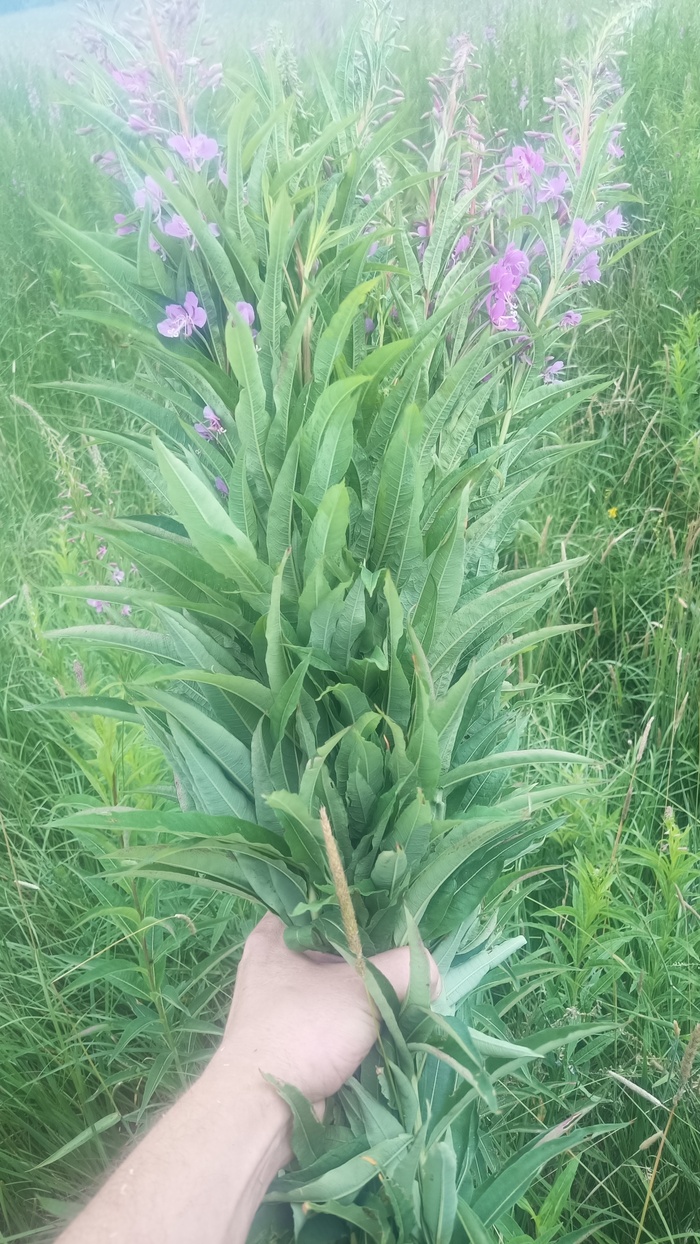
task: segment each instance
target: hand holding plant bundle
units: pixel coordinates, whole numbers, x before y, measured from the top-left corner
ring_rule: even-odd
[[[317,96],[305,94],[287,48],[270,44],[228,94],[217,69],[165,48],[160,21],[149,17],[156,61],[98,37],[84,109],[114,145],[102,160],[125,184],[115,237],[84,234],[52,221],[98,274],[105,309],[84,313],[140,346],[143,362],[132,386],[71,382],[69,387],[123,411],[122,422],[99,435],[128,450],[163,501],[163,515],[127,516],[101,526],[105,536],[140,572],[139,584],[71,589],[103,604],[110,623],[74,628],[61,635],[139,654],[144,663],[121,697],[94,706],[143,725],[172,766],[179,808],[86,810],[64,822],[99,848],[109,868],[216,887],[259,903],[283,920],[288,948],[339,953],[357,965],[383,1024],[380,1040],[318,1121],[298,1086],[279,1087],[294,1116],[294,1165],[275,1181],[252,1237],[263,1241],[290,1230],[299,1241],[485,1241],[516,1229],[510,1212],[545,1161],[604,1131],[567,1120],[499,1165],[480,1124],[498,1105],[497,1084],[546,1052],[581,1038],[582,1028],[557,1028],[515,1045],[496,1023],[488,1032],[470,1025],[463,1003],[487,972],[523,944],[520,938],[493,945],[496,917],[482,924],[480,905],[504,869],[558,823],[549,809],[575,785],[534,785],[525,778],[532,763],[585,763],[585,757],[523,746],[526,688],[511,679],[513,659],[563,628],[537,626],[537,614],[562,581],[564,564],[525,573],[507,558],[530,503],[556,459],[577,449],[557,440],[557,425],[600,388],[599,377],[565,378],[572,330],[597,318],[584,302],[624,224],[618,205],[619,99],[604,40],[561,86],[546,129],[503,151],[485,137],[469,84],[475,50],[467,38],[456,39],[444,71],[430,82],[434,102],[422,147],[409,141],[395,70],[396,26],[379,0],[360,11],[343,49],[334,82],[316,65]],[[368,957],[408,944],[411,982],[403,1002]],[[423,943],[432,951],[445,985],[434,1007]],[[111,603],[135,611],[127,626],[110,621]]]

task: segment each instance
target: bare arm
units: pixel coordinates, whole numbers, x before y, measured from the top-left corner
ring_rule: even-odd
[[[338,1090],[352,1074],[377,1037],[377,1020],[361,980],[347,964],[294,954],[284,946],[282,922],[267,915],[249,937],[239,970],[232,1006],[222,1045],[201,1077],[157,1123],[56,1243],[62,1244],[188,1244],[244,1244],[254,1214],[276,1172],[291,1158],[289,1110],[262,1076],[263,1071],[294,1085],[316,1104]],[[374,962],[402,997],[408,988],[409,958],[405,948],[375,956]],[[438,987],[437,971],[431,963],[435,991]]]

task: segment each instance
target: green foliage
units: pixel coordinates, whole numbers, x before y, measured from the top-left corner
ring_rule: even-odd
[[[140,666],[106,710],[130,723],[136,717],[172,767],[180,810],[84,809],[59,823],[96,846],[114,885],[190,882],[262,905],[282,917],[290,947],[350,952],[356,923],[364,955],[407,942],[413,958],[412,985],[404,1005],[369,964],[365,980],[386,1029],[380,1045],[310,1133],[308,1106],[284,1088],[295,1115],[298,1168],[279,1176],[267,1201],[293,1207],[295,1239],[337,1239],[339,1220],[354,1227],[353,1239],[443,1242],[500,1228],[546,1162],[609,1131],[607,1124],[578,1127],[578,1114],[495,1165],[478,1139],[480,1113],[499,1109],[496,1085],[551,1047],[580,1041],[582,1029],[537,1034],[530,1047],[469,1026],[456,1015],[485,973],[522,945],[520,938],[492,946],[495,920],[481,927],[480,906],[502,871],[558,824],[547,810],[577,787],[527,781],[530,766],[587,762],[571,752],[519,747],[526,716],[511,704],[510,660],[554,633],[536,630],[536,616],[575,563],[524,571],[501,563],[524,513],[557,458],[556,424],[599,389],[590,379],[553,386],[541,372],[579,277],[560,263],[561,241],[550,219],[544,271],[530,298],[531,356],[525,361],[483,314],[493,250],[481,238],[500,230],[528,246],[527,224],[487,205],[491,177],[463,184],[461,137],[439,117],[427,171],[406,162],[380,103],[396,29],[381,5],[369,5],[359,16],[341,53],[335,86],[301,110],[271,55],[262,74],[254,61],[229,123],[227,191],[223,205],[198,164],[180,165],[174,184],[161,146],[135,140],[100,103],[86,110],[107,129],[128,175],[146,174],[190,232],[189,248],[144,213],[166,266],[158,283],[126,244],[56,226],[105,285],[98,322],[131,335],[158,364],[160,411],[143,387],[80,386],[147,423],[119,435],[169,508],[161,517],[113,517],[108,538],[138,568],[140,586],[72,587],[72,595],[122,602],[152,614],[151,626],[64,629],[59,638],[134,650]],[[581,205],[598,194],[608,114],[601,111],[578,193]],[[338,891],[320,823],[329,816],[354,910]],[[437,954],[444,998],[431,1009],[421,938]],[[171,299],[205,310],[176,342]],[[415,257],[411,220],[427,210],[430,240]],[[604,106],[591,61],[580,68],[580,88]],[[469,263],[454,250],[473,211]],[[190,421],[199,401],[216,431]],[[97,714],[105,701],[93,698],[82,706]]]
[[[536,566],[564,539],[567,556],[589,554],[544,622],[594,623],[542,649],[543,659],[508,645],[519,689],[539,680],[535,742],[615,759],[621,766],[601,811],[579,801],[567,807],[570,828],[538,857],[558,884],[534,889],[524,908],[509,901],[533,883],[506,890],[505,917],[531,942],[528,956],[500,969],[478,923],[463,970],[494,984],[491,1009],[481,988],[470,1005],[471,1039],[512,1041],[559,1023],[564,1005],[625,1022],[623,1030],[545,1057],[499,1093],[503,1114],[490,1116],[478,1142],[484,1163],[494,1167],[511,1157],[515,1145],[577,1109],[590,1092],[603,1098],[593,1121],[636,1120],[582,1160],[572,1195],[616,1218],[592,1232],[598,1241],[633,1239],[654,1149],[638,1150],[652,1136],[663,1113],[607,1077],[609,1066],[665,1101],[671,1097],[683,1040],[696,1018],[696,879],[697,715],[693,712],[697,642],[692,525],[697,509],[693,451],[692,322],[675,330],[676,308],[691,317],[697,303],[697,248],[694,244],[697,108],[697,16],[690,6],[661,6],[625,37],[626,178],[642,196],[638,228],[654,235],[616,266],[606,305],[614,331],[594,325],[576,346],[580,366],[625,375],[617,397],[592,406],[594,422],[572,425],[571,442],[602,431],[599,445],[562,462],[530,520],[539,528],[553,515],[538,561],[534,531],[515,519],[518,565]],[[144,656],[119,646],[116,624],[60,645],[42,638],[48,627],[83,626],[87,612],[79,596],[60,607],[41,590],[60,579],[83,583],[81,559],[94,557],[95,540],[70,545],[55,494],[65,489],[51,430],[100,425],[109,483],[100,485],[89,457],[74,438],[79,472],[104,513],[144,515],[164,489],[154,470],[148,422],[173,452],[210,453],[191,430],[215,372],[201,373],[202,398],[169,383],[164,401],[160,343],[115,320],[113,329],[53,315],[89,283],[37,229],[29,199],[81,228],[106,220],[121,204],[83,156],[67,115],[48,121],[41,83],[42,111],[32,116],[21,89],[10,80],[3,94],[3,166],[20,169],[21,196],[6,178],[2,263],[4,319],[0,358],[4,387],[40,405],[46,425],[9,402],[2,408],[3,602],[3,660],[11,685],[3,702],[0,781],[18,887],[7,858],[2,870],[4,1120],[2,1210],[10,1235],[68,1208],[133,1127],[182,1083],[159,1019],[120,1039],[139,1014],[140,926],[115,923],[129,900],[117,875],[106,913],[81,924],[84,914],[101,906],[91,878],[105,866],[92,834],[75,843],[46,820],[87,793],[109,805],[116,773],[118,797],[147,811],[157,800],[164,842],[176,840],[159,760],[132,725],[117,720],[18,712],[21,705],[79,691],[71,659],[80,653],[89,695],[123,699],[139,679],[162,690],[215,696],[223,674],[231,680],[215,712],[228,712],[247,747],[265,710],[263,683],[240,674],[197,613],[188,621],[172,602],[175,591],[202,603],[213,580],[180,542],[158,540],[157,582],[163,605],[133,590],[134,624],[118,619],[127,643],[156,649],[160,665],[148,671]],[[215,1037],[240,939],[240,900],[171,880],[166,887],[135,879],[148,916],[173,922],[156,953],[168,969],[156,988],[187,1076]],[[552,93],[561,58],[583,39],[563,5],[536,4],[510,9],[494,46],[480,47],[489,131],[539,126],[541,95]],[[648,1239],[683,1238],[694,1230],[697,1196],[694,1097],[687,1095],[664,1156],[647,1225]],[[565,1162],[549,1196],[544,1180],[500,1224],[503,1238],[579,1239],[576,1209],[555,1213],[571,1165]],[[441,56],[442,23],[456,30],[446,5],[401,36],[411,47],[407,117],[415,132],[431,101],[423,80]],[[59,1002],[41,986],[73,966],[129,953],[132,976],[109,969]],[[76,387],[37,396],[28,385],[69,375],[78,382],[100,375],[99,411]],[[655,717],[612,869],[609,862],[647,714]],[[261,552],[243,477],[232,490],[231,520]],[[661,813],[675,804],[685,841],[672,877]],[[409,855],[421,852],[421,804],[393,827]],[[152,547],[145,519],[120,533],[134,559]],[[457,1219],[472,1240],[492,1239],[460,1198]],[[147,486],[123,465],[124,433],[130,433]],[[276,568],[290,543],[280,512],[276,549],[261,550]],[[292,18],[308,47],[319,36],[305,10]],[[174,628],[190,654],[175,663],[167,647]],[[190,384],[190,368],[168,347],[168,367]],[[483,9],[469,14],[476,38],[493,17]],[[358,1208],[331,1204],[348,1229]],[[138,395],[130,385],[137,354],[122,347],[138,340]],[[172,915],[183,910],[195,918],[196,937]],[[432,642],[428,594],[420,643]],[[291,497],[289,533],[305,501]],[[192,1013],[186,981],[202,982]],[[442,1156],[436,1153],[427,1176],[434,1187]],[[308,672],[293,654],[294,671],[308,688]],[[111,827],[102,844],[111,852],[120,837]],[[155,839],[140,826],[133,836],[144,846]],[[124,1121],[100,1133],[116,1108]],[[383,655],[393,652],[387,619]],[[402,696],[399,658],[393,697]],[[601,561],[609,542],[633,527]],[[259,1238],[275,1238],[270,1217]],[[164,271],[149,258],[156,283]],[[366,1214],[362,1228],[379,1230]]]

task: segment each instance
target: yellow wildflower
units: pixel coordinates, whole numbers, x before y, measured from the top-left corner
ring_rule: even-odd
[[[611,506],[607,512],[609,518],[614,519],[618,517],[618,506]]]

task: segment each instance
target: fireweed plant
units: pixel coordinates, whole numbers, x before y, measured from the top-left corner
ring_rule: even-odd
[[[141,724],[173,768],[173,795],[154,810],[86,808],[64,821],[116,876],[142,874],[225,890],[279,914],[291,948],[332,950],[355,962],[383,1021],[376,1048],[319,1119],[293,1086],[277,1086],[293,1112],[295,1165],[275,1180],[251,1238],[483,1244],[519,1232],[511,1212],[545,1162],[606,1132],[573,1116],[502,1160],[488,1137],[503,1078],[530,1077],[531,1060],[583,1038],[587,1029],[558,1027],[515,1045],[502,1025],[472,1027],[467,996],[525,940],[495,941],[496,916],[481,917],[482,902],[502,872],[558,823],[555,803],[578,789],[571,774],[550,786],[528,780],[532,764],[584,764],[584,757],[523,747],[527,692],[515,675],[518,655],[566,627],[537,627],[537,613],[563,580],[564,564],[523,573],[504,560],[532,499],[566,448],[557,440],[557,425],[599,390],[601,378],[571,376],[567,362],[574,331],[597,320],[587,293],[621,249],[619,90],[607,32],[560,83],[541,129],[507,145],[482,133],[470,79],[477,49],[460,35],[431,85],[432,107],[418,142],[407,133],[397,64],[397,24],[378,0],[353,21],[333,76],[316,63],[313,93],[304,89],[289,48],[272,39],[230,85],[191,48],[190,8],[148,13],[128,38],[91,27],[87,57],[72,66],[80,107],[108,145],[95,159],[123,186],[123,206],[106,234],[79,233],[57,218],[51,223],[95,274],[98,308],[79,312],[139,348],[143,362],[131,385],[69,381],[67,388],[121,411],[121,422],[94,434],[127,450],[163,501],[162,514],[117,518],[100,525],[106,556],[138,570],[127,581],[65,587],[102,613],[95,623],[53,634],[141,655],[142,668],[118,697],[78,705]],[[365,957],[401,943],[411,946],[412,986],[402,1005]],[[432,1007],[422,943],[433,952],[445,983]]]

